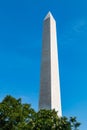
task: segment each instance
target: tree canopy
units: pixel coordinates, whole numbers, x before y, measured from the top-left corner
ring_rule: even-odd
[[[77,122],[76,117],[70,117],[69,119],[66,117],[58,117],[57,112],[54,110],[47,110],[43,109],[37,112],[33,109],[33,107],[32,109],[30,104],[23,104],[20,98],[18,99],[13,98],[15,97],[10,96],[6,96],[0,104],[0,130],[80,130],[78,129],[80,125],[80,124],[81,123]]]

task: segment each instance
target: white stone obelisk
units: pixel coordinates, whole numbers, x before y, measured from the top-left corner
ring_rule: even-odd
[[[42,54],[41,68],[40,85],[40,92],[39,105],[39,109],[56,109],[54,110],[58,111],[58,115],[61,116],[62,116],[61,106],[60,89],[59,71],[58,63],[58,59],[57,42],[56,27],[56,23],[51,13],[49,12],[45,18],[44,21],[43,33],[43,37]]]

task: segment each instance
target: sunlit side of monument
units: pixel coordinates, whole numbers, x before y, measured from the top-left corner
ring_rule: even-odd
[[[41,68],[40,83],[40,92],[39,105],[39,109],[56,109],[54,110],[58,111],[58,115],[61,116],[62,116],[61,105],[60,87],[59,72],[58,59],[57,42],[56,28],[56,24],[55,20],[50,12],[49,12],[45,18],[44,20],[43,31],[43,35],[42,54]]]

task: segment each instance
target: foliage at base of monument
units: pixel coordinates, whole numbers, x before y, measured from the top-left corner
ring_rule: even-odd
[[[21,99],[15,99],[14,97],[10,96],[6,96],[2,102],[0,104],[0,130],[80,130],[78,129],[80,125],[80,124],[81,123],[77,122],[76,117],[72,117],[69,119],[65,117],[59,117],[57,116],[57,112],[54,110],[41,110],[37,112],[34,111],[29,104],[22,104]]]

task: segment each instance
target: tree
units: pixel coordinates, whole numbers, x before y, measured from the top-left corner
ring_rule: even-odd
[[[69,119],[65,117],[59,117],[57,116],[57,112],[54,110],[47,110],[43,109],[45,110],[39,110],[41,111],[37,112],[35,119],[28,123],[30,124],[27,124],[32,126],[32,130],[78,130],[78,127],[81,125],[79,124],[81,123],[77,122],[76,117],[72,117]]]
[[[21,103],[21,99],[16,100],[15,98],[10,96],[6,96],[2,102],[0,104],[0,128],[2,128],[2,130],[14,130],[18,129],[18,130],[26,126],[27,122],[29,122],[29,120],[33,117],[34,111],[30,106],[29,104],[23,104]]]
[[[79,128],[80,123],[78,121],[77,123],[76,117],[72,117],[69,119],[65,117],[59,117],[57,116],[57,112],[54,110],[41,110],[37,112],[34,111],[29,104],[22,104],[21,99],[15,99],[14,97],[10,96],[6,96],[2,102],[0,104],[0,130],[77,130],[78,126]]]

